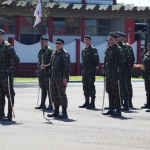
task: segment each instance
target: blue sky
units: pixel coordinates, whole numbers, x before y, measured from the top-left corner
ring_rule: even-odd
[[[134,4],[136,6],[150,6],[150,0],[117,0],[117,3],[121,3],[130,4]]]

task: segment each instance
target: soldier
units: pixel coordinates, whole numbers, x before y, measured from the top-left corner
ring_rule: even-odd
[[[85,35],[84,38],[85,48],[83,49],[81,54],[82,58],[82,78],[83,88],[85,99],[85,103],[81,106],[78,107],[80,108],[95,109],[95,96],[96,92],[94,83],[95,81],[95,76],[96,68],[99,64],[99,57],[97,49],[92,45],[91,44],[91,37],[89,35]],[[90,101],[89,99],[91,96],[91,103],[88,101]]]
[[[49,117],[69,118],[68,117],[67,113],[68,101],[66,93],[67,82],[69,81],[70,67],[70,56],[68,52],[63,48],[64,44],[64,40],[60,38],[57,38],[56,41],[56,49],[53,53],[51,57],[51,59],[50,64],[44,65],[41,66],[42,69],[50,67],[51,69],[51,89],[52,99],[55,108],[53,113],[51,114],[46,115]],[[59,110],[60,104],[62,107],[62,113],[59,114]]]
[[[121,78],[120,80],[121,94],[123,101],[123,106],[122,110],[128,111],[129,109],[129,94],[127,86],[125,82],[126,67],[128,66],[128,62],[129,62],[131,55],[130,57],[131,53],[130,55],[128,48],[124,42],[122,40],[122,33],[120,31],[116,31],[115,33],[117,36],[117,37],[116,41],[118,45],[122,48],[124,55],[125,62],[123,63],[125,63],[124,66],[125,67],[123,71],[125,73],[123,73]]]
[[[145,83],[145,88],[147,101],[145,105],[140,108],[144,108],[142,109],[147,108],[149,109],[145,111],[148,112],[150,112],[150,43],[148,43],[147,48],[147,53],[144,55],[143,64],[144,67],[143,76]]]
[[[125,76],[125,83],[127,87],[129,96],[129,108],[133,108],[132,100],[133,94],[133,92],[131,80],[131,74],[135,59],[133,49],[126,41],[126,34],[124,33],[122,33],[122,40],[126,45],[128,48],[130,55],[130,57],[128,57],[128,62],[126,66],[124,66],[125,70],[126,70],[125,73],[126,73]]]
[[[39,107],[35,107],[35,109],[40,109],[53,110],[53,108],[50,96],[49,86],[50,70],[47,68],[46,68],[42,70],[41,67],[42,64],[46,64],[50,63],[50,59],[53,51],[51,47],[49,46],[48,45],[48,38],[46,36],[42,36],[40,40],[41,46],[41,48],[38,54],[38,75],[39,85],[42,91],[41,96],[41,103]],[[45,103],[47,95],[48,92],[49,105],[46,109],[46,107]]]
[[[108,93],[109,99],[109,109],[107,113],[102,113],[105,115],[111,115],[115,117],[120,116],[121,116],[121,112],[120,109],[121,102],[119,94],[120,84],[120,77],[121,79],[124,63],[124,54],[122,48],[116,44],[116,39],[117,37],[115,33],[111,32],[110,31],[108,38],[109,46],[105,52],[104,64],[104,68],[106,73],[106,92]]]
[[[18,56],[15,51],[12,45],[6,41],[4,39],[5,32],[1,29],[0,30],[0,117],[2,120],[3,121],[12,121],[12,112],[14,105],[14,98],[15,94],[13,86],[13,70],[18,64],[20,60],[19,60]],[[8,113],[6,117],[4,117],[5,115],[4,111],[5,101],[5,95],[7,96],[8,100]]]

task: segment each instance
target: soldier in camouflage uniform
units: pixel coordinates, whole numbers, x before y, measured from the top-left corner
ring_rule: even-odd
[[[125,74],[126,72],[125,77],[125,83],[127,87],[129,96],[129,108],[133,108],[132,100],[133,94],[133,92],[131,80],[131,74],[135,59],[133,49],[126,41],[126,34],[124,33],[122,33],[122,40],[126,45],[128,48],[130,55],[130,57],[128,57],[128,62],[126,66],[124,66],[125,71],[126,69]]]
[[[81,106],[78,107],[81,108],[94,109],[95,107],[95,96],[96,92],[94,83],[95,81],[95,76],[96,68],[99,64],[99,57],[97,49],[92,45],[91,44],[91,37],[89,35],[85,35],[84,39],[85,47],[82,51],[81,55],[82,57],[82,78],[83,88],[85,99],[85,103]],[[89,99],[91,96],[91,103],[88,101],[90,101]]]
[[[39,85],[42,90],[41,97],[41,103],[39,107],[35,107],[35,109],[45,109],[46,107],[46,110],[53,110],[50,94],[49,86],[50,70],[47,68],[46,68],[42,70],[41,67],[42,64],[46,64],[50,63],[50,59],[53,51],[51,47],[49,46],[48,45],[48,38],[44,36],[42,36],[40,41],[41,43],[41,48],[38,54],[38,75]],[[47,109],[45,103],[46,99],[48,93],[49,104],[48,108],[47,106]]]
[[[44,65],[42,65],[42,68],[49,67],[51,68],[51,88],[52,100],[54,104],[55,109],[54,110],[53,114],[49,114],[46,116],[50,117],[68,118],[66,117],[68,117],[67,113],[68,101],[67,97],[66,92],[67,83],[69,79],[70,69],[70,56],[68,52],[63,48],[64,44],[64,40],[60,38],[57,38],[56,43],[56,49],[53,53],[51,57],[51,59],[50,64]],[[59,110],[60,104],[62,107],[62,113],[59,114]]]
[[[108,38],[109,46],[105,52],[104,63],[104,67],[103,67],[106,73],[106,92],[108,93],[109,99],[109,108],[108,112],[102,114],[107,115],[111,115],[115,117],[116,116],[121,116],[120,105],[121,105],[121,101],[119,95],[120,82],[119,82],[121,78],[124,64],[124,54],[122,48],[116,44],[116,39],[117,37],[115,33],[111,32],[110,31]]]
[[[149,42],[147,48],[147,52],[144,56],[143,63],[144,68],[143,72],[143,76],[145,83],[145,88],[147,101],[145,105],[145,106],[140,107],[142,108],[145,109],[143,108],[147,108],[149,109],[145,111],[148,112],[150,112],[150,44]]]
[[[6,41],[4,41],[4,36],[5,32],[1,29],[0,30],[0,117],[2,120],[3,121],[12,121],[12,108],[14,105],[14,98],[15,94],[13,86],[13,69],[16,67],[20,60],[19,60],[18,56],[15,51],[12,45]],[[7,96],[8,100],[8,115],[5,117],[4,109],[5,103],[5,96]],[[9,92],[8,88],[10,88],[10,94],[9,96]],[[11,107],[11,103],[12,101],[12,105]],[[10,99],[11,96],[11,101]],[[9,80],[9,84],[8,82]]]
[[[129,109],[129,94],[127,86],[125,82],[125,78],[126,72],[128,70],[124,69],[127,67],[131,57],[131,55],[127,46],[122,40],[122,33],[119,31],[117,31],[114,33],[118,36],[117,37],[116,41],[119,46],[123,49],[124,57],[125,61],[124,68],[122,76],[120,80],[121,94],[123,102],[123,106],[122,110],[128,111]]]

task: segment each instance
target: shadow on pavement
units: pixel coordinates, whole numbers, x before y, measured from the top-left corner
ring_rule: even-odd
[[[66,122],[76,122],[76,120],[68,118],[53,118],[56,120]]]
[[[88,110],[95,111],[100,111],[102,110],[97,108],[93,109],[89,109],[85,108]]]
[[[121,110],[121,112],[126,113],[140,113],[137,111],[131,111],[133,110],[125,111]]]
[[[130,110],[143,110],[140,108],[130,108]]]
[[[0,123],[2,126],[15,125],[20,125],[24,123],[18,123],[15,121],[0,121]]]
[[[116,119],[125,120],[134,119],[132,118],[125,117],[123,116],[117,117],[109,116],[110,117]]]

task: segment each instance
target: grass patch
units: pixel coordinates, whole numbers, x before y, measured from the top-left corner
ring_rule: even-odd
[[[24,82],[37,82],[38,80],[38,78],[23,78],[19,77],[21,78],[18,77],[13,79],[15,80],[13,81]],[[81,81],[82,80],[82,76],[70,76],[70,81],[74,81],[73,80],[77,81]],[[104,77],[102,76],[96,76],[96,80],[104,80]],[[137,78],[131,78],[134,80],[138,80],[143,78],[141,77]]]

